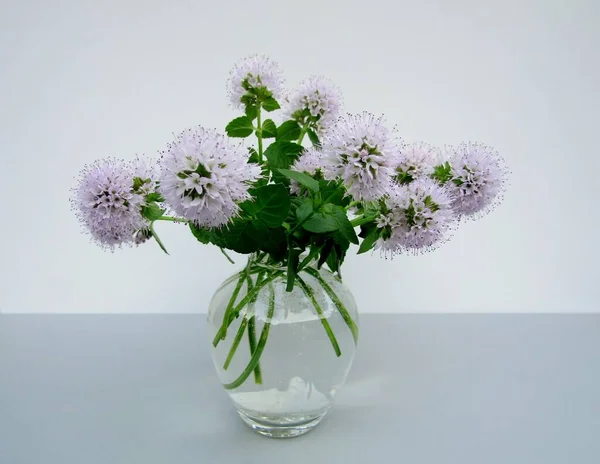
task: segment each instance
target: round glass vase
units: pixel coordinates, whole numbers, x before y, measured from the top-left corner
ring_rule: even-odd
[[[245,268],[228,279],[219,287],[211,301],[208,314],[208,326],[214,363],[219,377],[244,422],[260,434],[272,437],[294,437],[308,432],[320,422],[332,405],[336,393],[344,384],[354,357],[358,335],[358,314],[353,296],[337,275],[309,264],[288,282],[287,269],[271,266],[251,255]]]

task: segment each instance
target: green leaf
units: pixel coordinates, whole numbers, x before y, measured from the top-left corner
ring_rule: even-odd
[[[238,137],[243,138],[248,136],[252,134],[254,130],[251,119],[246,116],[241,116],[231,121],[226,127],[226,132],[229,137]]]
[[[378,239],[380,235],[379,229],[375,227],[368,234],[363,240],[359,247],[358,254],[364,253],[372,249]]]
[[[444,184],[450,180],[451,180],[453,176],[452,172],[452,168],[449,162],[445,163],[434,168],[434,173],[430,176],[439,182],[439,183]]]
[[[302,172],[294,171],[286,169],[278,169],[278,172],[284,176],[297,182],[307,188],[313,192],[319,192],[319,182],[308,175]]]
[[[143,217],[151,221],[156,220],[162,216],[165,210],[161,208],[157,203],[153,202],[143,206],[141,212]]]
[[[248,147],[249,155],[250,155],[248,161],[248,162],[253,163],[258,163],[258,152],[252,147]]]
[[[265,138],[272,138],[277,136],[277,128],[275,124],[271,119],[266,119],[262,125],[262,137]]]
[[[136,191],[143,186],[145,182],[144,179],[143,179],[139,177],[134,177],[133,182],[133,190]]]
[[[278,102],[272,97],[268,97],[263,100],[262,106],[266,111],[270,112],[281,108]]]
[[[313,213],[313,204],[312,199],[306,198],[300,206],[296,210],[296,218],[299,224],[303,222]]]
[[[286,291],[290,293],[293,289],[298,267],[299,261],[299,257],[302,251],[294,248],[290,248],[288,253],[287,272],[287,280]]]
[[[152,192],[147,195],[146,196],[145,198],[147,203],[156,202],[163,202],[164,200],[163,196],[158,192]]]
[[[280,125],[277,131],[277,141],[288,141],[297,140],[299,137],[301,132],[301,128],[297,122],[293,120],[288,120]]]
[[[346,195],[346,190],[340,181],[334,181],[320,180],[319,183],[321,193],[321,197],[324,204],[330,203],[335,205],[342,206],[346,206],[351,202],[351,197]]]
[[[248,104],[246,107],[245,113],[248,118],[252,121],[257,118],[257,107],[253,104]]]
[[[312,129],[308,129],[307,132],[308,137],[314,147],[319,148],[321,147],[321,144],[319,139],[317,135]]]
[[[287,169],[292,165],[304,148],[300,145],[295,143],[278,141],[271,144],[266,150],[264,154],[268,161],[271,169]],[[276,182],[289,184],[289,180],[285,177],[274,170],[273,175],[273,180]]]
[[[315,233],[325,233],[337,231],[339,228],[338,224],[335,218],[331,215],[327,213],[321,212],[315,212],[312,217],[311,217],[304,222],[302,226],[305,230]]]
[[[359,241],[353,226],[347,216],[345,209],[343,208],[331,205],[325,205],[328,206],[332,206],[332,210],[330,214],[334,219],[338,227],[339,233],[347,240],[352,243],[357,244],[359,243]]]
[[[190,230],[195,238],[202,243],[205,244],[211,243],[212,241],[213,232],[210,229],[200,228],[190,221],[189,226]]]
[[[280,184],[270,184],[254,190],[253,195],[255,198],[255,209],[254,216],[269,227],[276,227],[281,225],[287,218],[290,208],[290,197],[287,188]]]

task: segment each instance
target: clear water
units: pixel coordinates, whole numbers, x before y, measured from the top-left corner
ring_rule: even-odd
[[[284,278],[274,281],[273,286],[276,304],[265,348],[260,359],[262,383],[257,385],[253,374],[239,387],[228,392],[240,413],[263,422],[275,424],[290,424],[306,422],[325,414],[331,405],[337,392],[345,381],[355,354],[355,343],[350,329],[325,291],[312,276],[302,272],[302,278],[312,290],[339,345],[342,355],[338,357],[315,309],[300,287],[296,285],[292,293],[286,292]],[[248,307],[230,327],[225,340],[212,350],[213,358],[220,380],[225,384],[234,381],[246,367],[250,359],[249,338],[246,330],[230,365],[226,371],[223,366],[243,317],[256,316],[256,337],[258,341],[267,316],[270,291],[266,286],[259,294],[256,302]],[[223,313],[238,280],[234,278],[227,281],[214,296],[208,316],[211,341],[223,321]],[[321,275],[336,293],[356,323],[358,323],[356,307],[353,297],[345,286],[328,271],[321,271]],[[247,290],[244,285],[236,301],[241,301]]]

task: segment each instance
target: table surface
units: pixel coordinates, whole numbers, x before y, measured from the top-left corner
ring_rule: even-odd
[[[439,464],[600,463],[600,315],[428,315],[363,315],[361,322],[361,338],[355,364],[344,389],[339,393],[335,407],[317,428],[305,436],[282,441],[258,436],[243,424],[217,379],[209,354],[204,315],[0,315],[0,464],[274,463],[378,463]]]

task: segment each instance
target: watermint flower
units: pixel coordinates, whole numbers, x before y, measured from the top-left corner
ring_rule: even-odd
[[[227,224],[231,218],[237,215],[239,211],[238,203],[250,198],[248,191],[249,185],[261,175],[260,167],[253,163],[248,163],[248,152],[244,146],[229,139],[213,130],[207,130],[201,127],[196,127],[185,131],[178,135],[163,154],[161,161],[162,172],[160,180],[160,190],[166,202],[177,214],[194,222],[199,226],[218,227]]]
[[[477,143],[461,143],[458,147],[448,149],[450,156],[451,178],[446,184],[451,190],[454,197],[453,208],[463,218],[476,218],[488,212],[499,203],[507,177],[507,171],[503,161],[493,148]]]
[[[148,227],[148,222],[142,217],[141,209],[145,202],[144,193],[134,190],[134,179],[136,175],[131,164],[120,160],[107,159],[98,161],[94,164],[83,169],[78,187],[74,191],[74,196],[71,201],[81,222],[97,243],[102,246],[113,250],[115,247],[136,242],[135,234]],[[149,177],[151,183],[156,182]]]
[[[277,63],[267,56],[261,55],[253,55],[243,59],[237,63],[231,71],[228,83],[228,92],[233,107],[243,109],[247,103],[254,101],[257,96],[266,97],[272,97],[277,100],[281,99],[283,95],[283,80],[282,73]]]
[[[356,200],[373,200],[383,197],[389,190],[395,175],[394,164],[398,156],[400,142],[384,125],[383,117],[378,118],[367,112],[360,114],[347,116],[338,120],[336,124],[328,131],[323,142],[323,149],[325,164],[325,177],[329,179],[342,178],[349,194]]]
[[[306,125],[320,135],[334,123],[340,112],[342,107],[342,98],[341,93],[331,80],[320,76],[313,76],[302,82],[299,87],[291,96],[288,102],[284,107],[284,114],[286,118],[295,120],[302,125]]]
[[[394,186],[382,202],[380,214],[376,219],[377,226],[381,231],[380,238],[376,244],[376,248],[380,249],[384,254],[392,256],[399,253],[416,253],[433,249],[448,238],[456,223],[455,215],[452,209],[452,197],[446,188],[438,184],[434,180],[427,178],[420,178],[408,184]]]
[[[396,180],[400,183],[408,183],[418,178],[431,175],[434,171],[435,166],[440,164],[441,158],[437,150],[430,145],[424,142],[419,142],[405,145],[401,148],[397,158],[394,162],[394,168],[396,176]]]

